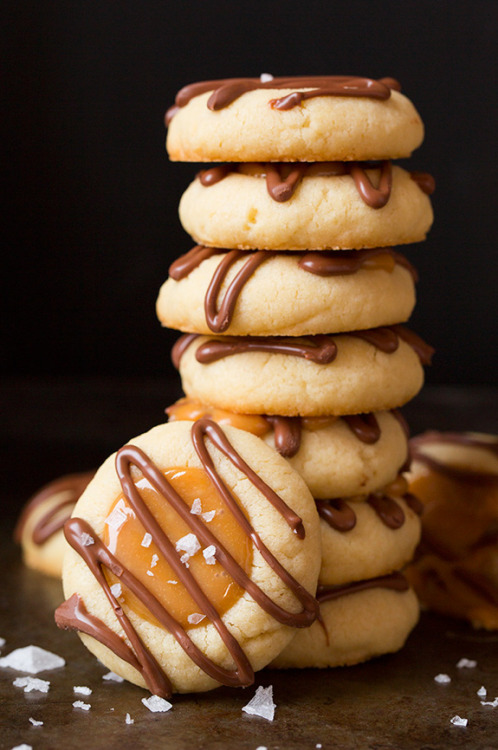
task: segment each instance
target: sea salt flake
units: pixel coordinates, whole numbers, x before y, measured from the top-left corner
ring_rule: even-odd
[[[146,573],[148,576],[153,577],[154,575],[154,573],[152,571],[148,570],[147,569]]]
[[[6,641],[4,638],[0,638],[0,650],[5,645]]]
[[[195,534],[189,533],[183,537],[178,540],[176,544],[176,549],[179,553],[181,551],[185,552],[188,557],[187,558],[191,557],[197,553],[201,548],[201,546]],[[186,556],[182,556],[182,562],[184,561],[183,558]]]
[[[84,686],[73,686],[73,692],[77,694],[86,695],[91,695],[93,690],[88,687]]]
[[[122,588],[120,583],[115,583],[117,584],[113,584],[110,588],[111,592],[116,598],[122,595]]]
[[[190,511],[190,513],[196,515],[200,515],[202,512],[202,507],[200,498],[195,498],[192,504]]]
[[[102,676],[102,679],[107,681],[111,681],[118,682],[120,683],[124,681],[124,678],[111,671]]]
[[[203,550],[203,554],[206,564],[212,565],[216,563],[215,552],[216,554],[216,547],[213,545],[209,546]]]
[[[155,695],[152,695],[148,698],[142,698],[142,703],[152,712],[167,712],[172,708],[172,704],[167,701],[159,696]]]
[[[109,526],[116,531],[118,531],[127,519],[127,515],[119,508],[115,507],[111,514],[108,517],[105,522]]]
[[[315,745],[316,749],[319,750],[322,748],[322,744],[320,743],[319,743]]]
[[[48,681],[37,678],[25,677],[20,677],[13,680],[13,685],[17,687],[24,687],[24,692],[28,693],[34,691],[45,693],[47,693],[50,687],[50,682]]]
[[[57,655],[36,646],[31,645],[23,648],[16,649],[7,656],[0,659],[0,667],[8,667],[17,671],[26,672],[33,674],[43,671],[59,668],[65,665],[65,660]]]
[[[86,546],[90,546],[94,544],[95,542],[94,538],[89,534],[87,532],[83,532],[81,535],[80,540],[82,545],[86,547]]]
[[[258,687],[254,696],[248,704],[241,709],[243,711],[251,715],[259,716],[269,721],[273,721],[274,717],[274,713],[276,706],[273,702],[273,688],[271,685],[266,688],[260,686]]]
[[[32,746],[24,743],[24,744],[19,745],[12,748],[12,750],[33,750]]]
[[[483,686],[477,690],[477,695],[480,697],[484,697],[487,695],[487,691],[485,687]]]
[[[450,676],[446,674],[440,673],[434,677],[434,681],[440,684],[447,684],[451,682],[451,680]]]
[[[72,704],[74,708],[79,708],[83,710],[87,711],[91,709],[91,704],[85,703],[84,702],[80,700],[76,700]]]
[[[467,726],[468,722],[468,718],[463,718],[458,715],[453,716],[450,721],[453,725],[458,726]]]
[[[482,706],[490,706],[494,708],[498,707],[498,697],[497,697],[492,701],[480,701]]]
[[[477,665],[477,661],[473,660],[470,660],[466,658],[461,658],[456,665],[457,668],[475,668]]]
[[[212,521],[216,514],[216,510],[212,510],[212,511],[205,512],[201,514],[202,519],[208,523]]]
[[[192,624],[196,624],[200,623],[204,618],[205,620],[205,615],[198,613],[194,613],[190,615],[189,614],[188,618],[188,622]]]
[[[134,724],[134,720],[130,715],[129,713],[126,713],[125,722],[129,725]]]
[[[152,537],[150,533],[146,532],[141,542],[141,546],[148,548],[150,545],[152,541]]]
[[[188,568],[189,568],[189,565],[188,560],[190,559],[190,555],[187,553],[186,553],[180,557],[180,561]]]
[[[259,746],[255,749],[258,750],[267,750],[269,749],[265,746]]]
[[[44,722],[42,721],[35,720],[34,718],[30,717],[29,720],[30,722],[34,727],[43,726]]]
[[[178,581],[174,580],[168,580],[167,582],[174,585],[178,584]]]
[[[152,557],[151,563],[150,567],[152,568],[156,566],[158,562],[159,558],[160,557],[156,554],[155,553]]]
[[[273,75],[272,75],[268,73],[262,73],[260,76],[260,81],[261,83],[265,83],[270,81],[274,79]]]

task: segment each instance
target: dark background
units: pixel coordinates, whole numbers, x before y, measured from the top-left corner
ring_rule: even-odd
[[[426,126],[426,140],[409,162],[411,168],[432,171],[438,183],[434,201],[436,219],[428,241],[406,251],[421,273],[418,303],[411,325],[438,349],[428,383],[496,384],[498,371],[495,301],[497,239],[496,216],[497,154],[497,72],[498,4],[495,0],[418,2],[407,1],[293,2],[122,2],[54,0],[47,2],[25,0],[11,4],[2,27],[6,92],[3,110],[7,255],[3,274],[7,353],[3,369],[6,375],[172,376],[168,350],[177,335],[160,329],[153,306],[171,260],[193,245],[177,219],[177,203],[198,167],[169,163],[165,153],[163,115],[180,86],[195,80],[239,75],[349,73],[374,77],[395,76],[418,108]]]

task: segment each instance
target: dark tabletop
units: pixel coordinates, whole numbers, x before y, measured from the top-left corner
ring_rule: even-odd
[[[257,674],[255,686],[244,690],[222,688],[205,694],[173,697],[173,709],[165,714],[151,714],[140,702],[148,693],[133,685],[103,682],[102,675],[107,671],[81,644],[77,635],[59,631],[53,623],[53,610],[62,599],[61,583],[23,567],[18,550],[9,539],[19,506],[41,484],[61,474],[92,468],[128,439],[163,420],[163,408],[180,395],[178,385],[139,380],[133,381],[8,381],[3,383],[2,483],[0,496],[5,519],[0,535],[4,575],[0,596],[0,636],[7,640],[1,655],[33,643],[65,657],[66,667],[36,676],[51,681],[49,693],[26,693],[11,684],[19,673],[0,668],[0,748],[9,749],[24,742],[37,750],[63,748],[195,748],[293,750],[299,748],[365,748],[440,749],[462,747],[489,750],[498,748],[498,708],[482,706],[476,692],[483,684],[488,690],[487,701],[498,695],[498,634],[475,630],[463,623],[426,613],[401,652],[354,667],[329,670],[263,671]],[[498,391],[491,389],[429,388],[403,410],[414,433],[430,428],[498,432]],[[273,723],[243,714],[241,710],[253,695],[257,685],[273,685],[276,710]],[[73,685],[86,685],[93,691],[90,697],[73,694]],[[477,661],[477,667],[458,669],[455,664],[463,657]],[[450,719],[457,714],[468,719],[468,727],[451,726]],[[71,706],[76,698],[92,704],[89,713]],[[452,679],[446,686],[434,682],[437,673],[447,673]],[[29,717],[45,722],[42,727],[32,727]],[[134,719],[134,725],[125,724],[126,712]]]

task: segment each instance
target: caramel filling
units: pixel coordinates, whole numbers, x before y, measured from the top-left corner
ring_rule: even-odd
[[[120,495],[111,508],[104,527],[104,543],[125,568],[133,570],[135,576],[173,617],[186,629],[206,624],[206,618],[164,557],[152,538],[148,538],[141,523],[124,495]],[[221,616],[243,595],[244,591],[216,560],[215,551],[208,547],[204,550],[189,526],[153,487],[146,477],[141,477],[136,485],[144,502],[177,550],[181,559]],[[246,573],[250,573],[252,562],[252,545],[202,469],[193,467],[181,467],[164,471],[164,476],[195,515],[203,521]],[[110,585],[119,584],[117,599],[126,611],[130,610],[161,628],[159,623],[146,606],[110,572],[106,570],[106,577]]]

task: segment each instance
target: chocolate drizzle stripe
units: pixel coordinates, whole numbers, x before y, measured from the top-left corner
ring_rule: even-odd
[[[70,498],[58,504],[44,515],[36,524],[32,533],[32,540],[37,545],[41,545],[51,537],[58,531],[62,529],[65,523],[71,514],[76,502],[75,498]],[[65,513],[61,513],[64,509]]]
[[[374,347],[387,354],[395,353],[399,346],[399,341],[398,336],[390,327],[380,327],[372,329],[367,329],[359,331],[350,332],[349,335],[361,339],[374,346]]]
[[[164,673],[142,642],[111,591],[102,570],[103,565],[120,579],[175,638],[192,660],[212,678],[228,686],[247,685],[253,681],[253,671],[241,647],[228,630],[215,608],[190,572],[181,562],[178,553],[144,502],[131,477],[130,468],[134,464],[193,531],[204,546],[214,545],[216,549],[215,557],[237,583],[247,590],[256,602],[279,622],[296,627],[307,627],[317,617],[318,607],[316,600],[275,559],[247,520],[233,497],[217,473],[204,441],[206,437],[243,473],[281,514],[289,525],[301,538],[305,535],[301,520],[247,465],[230,444],[219,426],[207,419],[201,419],[193,424],[191,432],[193,444],[206,472],[237,521],[252,540],[266,561],[293,593],[304,607],[300,613],[289,613],[273,601],[252,581],[200,519],[191,513],[190,509],[151,460],[136,446],[128,445],[117,452],[116,469],[125,496],[145,530],[149,532],[158,548],[201,611],[211,620],[235,662],[236,669],[232,671],[221,668],[209,659],[197,648],[181,625],[173,618],[148,589],[127,570],[95,534],[90,525],[81,519],[71,518],[65,525],[66,539],[84,560],[103,589],[132,646],[140,665],[140,670],[149,688],[160,695],[170,695],[171,688]],[[94,544],[84,546],[84,533],[93,536]]]
[[[346,532],[355,528],[357,519],[353,507],[342,497],[329,500],[315,500],[318,512],[321,518],[337,531]],[[403,527],[406,519],[404,511],[394,498],[377,492],[369,495],[365,502],[372,508],[382,523],[393,531]],[[411,507],[411,497],[407,494],[402,497],[408,506]]]
[[[206,259],[221,252],[216,248],[197,245],[174,261],[169,268],[169,276],[178,281],[186,277]]]
[[[391,497],[377,493],[371,493],[366,501],[375,512],[381,521],[390,529],[395,530],[403,526],[405,522],[405,515],[399,504]]]
[[[355,250],[308,252],[302,256],[298,264],[300,268],[314,274],[322,276],[349,275],[358,272],[368,260],[380,255],[390,255],[396,264],[400,265],[410,272],[414,281],[418,281],[418,274],[414,266],[400,253],[390,248],[370,248]]]
[[[317,598],[320,604],[337,599],[344,596],[354,594],[372,588],[384,588],[402,592],[409,590],[409,585],[405,576],[398,572],[388,575],[374,578],[348,584],[343,586],[331,587],[319,587],[317,593]]]
[[[355,512],[351,507],[344,499],[339,498],[330,500],[315,500],[316,506],[320,517],[330,526],[337,531],[344,533],[349,531],[356,527],[357,519]]]
[[[223,109],[245,93],[259,89],[273,90],[278,89],[311,89],[303,92],[295,91],[279,99],[270,100],[271,106],[278,110],[287,110],[299,105],[303,100],[319,96],[333,96],[364,97],[385,100],[391,96],[391,89],[400,90],[400,85],[394,78],[384,78],[377,80],[352,76],[313,76],[309,77],[276,77],[264,82],[259,78],[237,78],[205,81],[187,85],[177,93],[174,106],[167,111],[165,121],[167,126],[178,110],[194,98],[205,93],[213,92],[207,102],[207,107],[214,111]]]
[[[350,171],[358,191],[363,201],[370,207],[375,209],[379,209],[385,206],[389,200],[391,194],[392,182],[392,173],[391,162],[386,160],[382,162],[380,176],[379,187],[375,188],[365,169],[356,163],[351,164]]]
[[[414,349],[420,360],[422,365],[430,365],[435,350],[416,334],[414,332],[402,325],[398,324],[391,326],[392,330],[406,343]]]
[[[343,416],[343,419],[349,428],[360,441],[367,444],[375,444],[379,440],[381,433],[380,427],[376,418],[375,414],[371,413],[366,414],[350,415]]]
[[[178,369],[180,364],[181,359],[186,350],[187,350],[193,341],[199,337],[199,334],[185,334],[178,339],[173,346],[171,352],[171,356],[172,362],[175,368]]]

